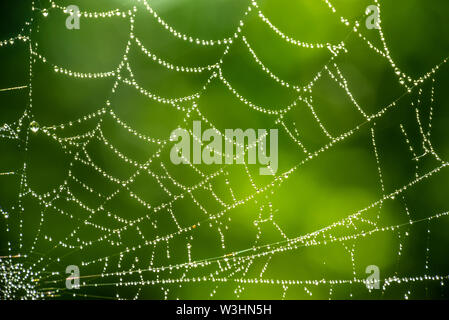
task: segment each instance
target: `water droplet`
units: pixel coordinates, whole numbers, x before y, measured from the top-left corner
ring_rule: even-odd
[[[36,121],[32,121],[30,124],[30,129],[33,133],[37,133],[39,129],[39,125]]]

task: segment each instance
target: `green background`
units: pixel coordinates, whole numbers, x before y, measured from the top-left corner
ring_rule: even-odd
[[[383,197],[370,128],[374,128],[385,193],[387,195],[441,165],[430,153],[414,162],[399,125],[403,125],[417,155],[425,153],[414,107],[418,108],[426,131],[431,122],[431,144],[444,162],[449,158],[448,128],[449,110],[449,76],[447,63],[410,94],[402,87],[389,62],[369,48],[366,42],[341,23],[340,15],[351,21],[361,20],[360,33],[382,50],[378,31],[364,28],[364,10],[372,1],[331,1],[338,12],[334,15],[323,0],[259,0],[260,10],[281,30],[292,38],[311,43],[345,43],[348,52],[335,58],[355,99],[367,114],[374,114],[397,100],[396,106],[374,121],[367,123],[341,87],[324,72],[313,88],[313,105],[318,118],[334,138],[358,126],[356,132],[301,166],[283,182],[228,212],[210,226],[206,215],[189,196],[174,202],[172,210],[181,228],[202,224],[169,240],[170,258],[165,241],[128,252],[120,258],[120,252],[177,231],[177,227],[166,208],[154,213],[130,197],[130,190],[156,208],[170,198],[150,175],[143,174],[110,201],[105,201],[95,193],[109,195],[119,187],[73,158],[78,149],[58,142],[42,132],[42,128],[73,121],[106,106],[106,99],[117,116],[139,134],[165,140],[173,129],[199,119],[194,111],[186,122],[184,112],[145,97],[134,88],[121,82],[113,95],[111,91],[115,78],[79,79],[54,72],[52,64],[79,72],[105,72],[117,69],[129,37],[129,19],[118,17],[103,19],[81,18],[81,30],[69,30],[64,26],[67,15],[55,8],[45,17],[40,10],[49,7],[48,1],[40,0],[32,12],[31,1],[2,2],[0,10],[0,39],[10,39],[32,18],[32,46],[49,61],[32,60],[32,108],[29,102],[29,89],[0,92],[0,125],[6,123],[17,129],[19,139],[0,138],[0,171],[17,173],[0,176],[0,207],[9,213],[9,219],[0,218],[0,256],[26,254],[25,258],[2,258],[0,297],[29,297],[33,289],[58,298],[131,298],[168,299],[207,299],[215,289],[214,299],[282,299],[284,287],[278,284],[238,284],[232,279],[257,279],[269,256],[255,258],[251,263],[234,264],[214,277],[228,279],[225,283],[209,281],[179,284],[140,284],[152,280],[208,277],[217,271],[217,262],[204,267],[83,278],[81,290],[65,290],[65,267],[78,264],[82,276],[147,269],[154,249],[153,268],[188,263],[187,243],[191,243],[191,261],[221,257],[233,253],[246,257],[253,251],[240,251],[284,241],[278,225],[289,239],[311,234],[368,206]],[[340,280],[365,279],[367,265],[379,265],[381,279],[448,276],[448,217],[407,224],[448,210],[448,168],[444,169],[408,189],[400,195],[362,214],[380,227],[404,224],[401,228],[360,238],[323,243],[333,237],[345,237],[374,229],[373,225],[357,221],[331,228],[317,245],[304,245],[272,255],[262,278],[277,280]],[[391,56],[402,71],[416,80],[449,56],[448,1],[389,0],[380,1],[383,33]],[[216,63],[223,53],[224,46],[200,46],[178,39],[164,29],[141,4],[131,0],[59,1],[60,6],[75,4],[83,11],[128,10],[137,7],[134,34],[157,56],[176,65],[203,66]],[[299,86],[309,83],[331,58],[329,50],[300,48],[284,41],[260,19],[254,9],[246,19],[242,32],[261,61],[280,78]],[[277,117],[254,111],[240,101],[216,78],[196,102],[201,113],[222,132],[227,128],[279,128],[279,176],[308,157],[276,121]],[[240,0],[163,0],[148,2],[168,24],[184,34],[203,39],[222,39],[233,34],[250,2]],[[290,104],[298,94],[278,84],[260,68],[240,38],[234,41],[223,61],[223,75],[240,94],[252,103],[275,111]],[[384,290],[368,291],[363,283],[289,285],[285,299],[404,299],[448,298],[447,280],[393,283]],[[199,91],[211,73],[179,73],[165,68],[145,56],[133,41],[127,58],[139,86],[160,96],[170,98],[186,96]],[[18,40],[14,45],[0,47],[0,88],[28,85],[30,69],[29,44]],[[156,146],[142,141],[105,114],[101,123],[102,132],[115,149],[142,164],[157,151]],[[330,142],[305,103],[300,103],[283,117],[287,128],[297,128],[299,137],[309,151],[315,152]],[[88,207],[105,206],[88,221],[111,230],[127,227],[118,235],[84,224],[90,214],[68,198],[66,191],[53,204],[69,216],[43,205],[28,193],[19,199],[22,164],[26,163],[27,186],[41,196],[67,181],[72,193]],[[255,192],[242,165],[226,166],[227,173],[212,180],[213,191],[226,203],[233,203],[227,179],[237,200],[244,199]],[[85,147],[95,164],[114,177],[125,180],[136,170],[95,137]],[[189,167],[170,164],[168,146],[150,168],[163,176],[162,161],[173,178],[189,187],[201,182],[201,177]],[[224,210],[209,191],[201,188],[192,194],[210,215]],[[93,129],[99,123],[97,118],[57,131],[59,138],[72,137]],[[263,189],[274,177],[258,176],[258,165],[248,166],[257,186]],[[82,241],[92,241],[106,235],[110,238],[75,250],[56,245],[61,241],[77,247]],[[109,217],[108,211],[127,221],[148,215],[137,227]],[[68,178],[68,171],[96,191],[93,195]],[[262,223],[259,241],[254,220],[269,218],[271,204],[272,221]],[[168,180],[163,182],[172,194],[183,193],[180,188]],[[102,263],[82,265],[86,261],[109,256],[107,267]],[[210,175],[220,167],[200,165],[199,169]],[[11,289],[11,283],[29,283],[30,289]],[[27,129],[33,120],[40,128],[36,134]],[[66,241],[66,237],[79,226],[79,233]],[[226,248],[222,249],[219,229],[223,232]],[[23,276],[31,270],[39,281]],[[17,263],[20,271],[4,271]],[[430,114],[432,85],[435,96]],[[29,117],[17,122],[27,109]],[[192,101],[180,104],[191,109]],[[125,69],[122,78],[130,77]]]

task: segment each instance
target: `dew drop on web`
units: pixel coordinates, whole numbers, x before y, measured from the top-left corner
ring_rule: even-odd
[[[39,125],[36,121],[32,121],[30,124],[30,128],[29,126],[30,130],[34,133],[37,133],[39,129]]]

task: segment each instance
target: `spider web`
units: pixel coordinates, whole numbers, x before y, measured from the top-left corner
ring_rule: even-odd
[[[127,24],[128,36],[118,67],[105,72],[82,72],[52,61],[44,55],[34,38],[39,34],[42,23],[53,15],[66,18],[65,6],[52,1],[32,4],[32,16],[18,35],[0,43],[1,49],[23,45],[28,55],[30,76],[26,85],[1,89],[0,94],[26,92],[28,103],[19,119],[4,124],[0,132],[1,141],[14,149],[17,161],[0,175],[1,183],[17,195],[13,198],[1,197],[2,255],[0,259],[0,296],[7,299],[86,298],[140,299],[227,298],[301,298],[416,297],[445,295],[443,290],[449,276],[446,269],[436,267],[438,254],[431,252],[434,226],[447,221],[448,212],[435,205],[420,213],[413,209],[413,198],[444,174],[448,165],[435,146],[432,130],[438,75],[447,63],[448,57],[421,76],[413,78],[401,70],[392,58],[382,27],[367,34],[364,24],[366,17],[362,10],[358,19],[352,21],[342,16],[330,0],[321,1],[328,12],[348,33],[338,42],[304,42],[282,32],[254,0],[249,3],[230,36],[217,40],[196,38],[177,30],[162,18],[148,0],[137,0],[123,6],[128,8],[99,12],[81,11],[82,22],[115,19]],[[251,118],[262,118],[267,127],[278,128],[280,133],[280,167],[275,175],[268,177],[257,176],[258,168],[248,165],[194,165],[174,166],[169,159],[171,143],[168,135],[153,135],[130,123],[120,114],[118,97],[133,92],[149,103],[161,105],[158,121],[180,114],[168,132],[178,127],[191,129],[192,120],[201,120],[203,125],[222,131],[226,126],[208,113],[205,97],[218,86],[231,96],[240,113],[236,122],[243,123]],[[34,106],[34,88],[46,80],[35,72],[44,68],[55,76],[80,82],[110,81],[109,95],[100,107],[67,122],[53,123],[37,116]],[[309,80],[300,84],[285,80],[266,64],[246,32],[247,21],[258,20],[280,41],[295,49],[317,52],[327,57]],[[398,87],[397,95],[381,106],[370,107],[359,101],[352,87],[356,85],[345,68],[345,61],[361,47],[388,66]],[[135,25],[138,14],[154,20],[166,36],[196,47],[218,50],[216,61],[198,66],[177,65],[151,51]],[[132,62],[133,51],[142,53],[147,64],[155,64],[169,72],[200,76],[202,83],[196,92],[172,98],[159,95],[140,82]],[[267,81],[289,92],[276,107],[254,102],[246,96],[247,91],[228,73],[227,64],[234,52],[244,53]],[[341,179],[352,179],[360,185],[374,177],[375,197],[362,195],[363,200],[348,206],[341,204],[357,193],[345,195],[337,183],[330,192],[337,198],[312,200],[332,203],[327,207],[302,206],[309,193],[320,192],[320,176],[306,173],[314,166]],[[334,126],[335,118],[328,118],[316,93],[323,87],[335,90],[345,101],[347,123]],[[35,187],[34,169],[53,158],[53,150],[58,150],[58,157],[50,166],[62,165],[64,174],[60,182],[45,190]],[[375,264],[381,269],[380,290],[367,290],[365,267]],[[361,146],[370,153],[371,172],[357,171],[357,153],[351,153],[352,146]],[[65,267],[76,264],[80,270],[80,289],[67,289]],[[412,164],[406,179],[396,179],[391,162]],[[339,165],[347,161],[354,166],[355,177],[338,175]],[[143,145],[146,152],[132,157],[133,145]],[[395,136],[400,150],[388,150],[388,144]],[[436,192],[426,203],[436,203],[441,200]],[[109,152],[106,160],[99,155],[99,149]],[[48,173],[40,171],[38,176],[43,183]],[[291,191],[300,190],[303,196]]]

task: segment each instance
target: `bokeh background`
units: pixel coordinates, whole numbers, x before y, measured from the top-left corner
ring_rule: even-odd
[[[161,97],[176,98],[202,92],[195,101],[200,113],[222,132],[227,128],[277,128],[279,132],[279,166],[276,177],[259,176],[257,165],[247,166],[256,188],[242,165],[225,166],[222,173],[203,186],[187,194],[182,186],[192,187],[204,179],[197,171],[209,176],[223,166],[174,166],[169,159],[170,143],[159,152],[159,146],[138,136],[166,140],[175,127],[187,127],[201,116],[192,107],[193,101],[180,102],[177,107],[151,99],[122,80],[131,79],[129,70],[123,66],[115,91],[111,91],[118,76],[94,79],[78,78],[54,71],[56,66],[82,73],[114,72],[122,60],[130,34],[130,17],[82,18],[79,31],[65,28],[66,14],[46,1],[2,1],[0,11],[0,40],[21,34],[32,40],[0,46],[0,89],[27,86],[23,89],[0,91],[0,126],[6,124],[0,136],[0,174],[0,265],[0,298],[30,298],[40,294],[42,298],[245,299],[447,299],[449,217],[427,218],[447,211],[449,171],[446,167],[424,179],[418,178],[448,162],[449,66],[442,61],[449,56],[449,3],[444,0],[423,1],[413,0],[380,1],[382,33],[395,65],[410,78],[419,79],[440,64],[438,70],[409,92],[400,82],[390,62],[368,46],[367,41],[384,51],[379,31],[365,28],[365,8],[374,2],[361,0],[333,0],[334,14],[324,0],[258,0],[259,8],[272,23],[289,37],[308,43],[345,43],[346,50],[333,59],[328,49],[298,47],[284,40],[259,18],[254,8],[223,59],[222,74],[242,97],[275,113],[297,99],[298,93],[274,81],[256,62],[241,38],[243,34],[260,60],[281,79],[302,88],[320,74],[310,94],[316,116],[332,137],[337,137],[355,128],[351,135],[303,163],[308,156],[284,128],[294,134],[312,154],[330,143],[307,104],[300,102],[283,116],[285,127],[278,122],[278,115],[258,112],[242,102],[216,77],[204,91],[203,86],[214,70],[197,73],[175,72],[150,59],[132,40],[126,59],[138,86]],[[179,39],[159,24],[142,2],[129,0],[57,1],[59,6],[78,5],[82,11],[101,12],[118,9],[126,13],[135,6],[134,36],[152,53],[176,66],[211,66],[221,58],[226,45],[204,46]],[[179,32],[200,39],[222,39],[233,35],[251,2],[242,0],[162,0],[148,2],[158,15]],[[337,64],[353,97],[367,114],[375,114],[395,101],[395,105],[375,120],[366,122],[342,87],[322,68]],[[123,182],[137,170],[114,151],[142,165],[157,152],[161,155],[126,186],[112,181],[96,169]],[[376,264],[380,269],[381,289],[370,291],[358,279],[366,279],[365,267]],[[65,289],[65,267],[77,264],[81,273],[81,289]],[[360,219],[342,220],[415,180],[420,180],[399,194],[363,212]],[[401,227],[351,239],[355,235],[394,225]],[[267,279],[274,283],[240,283],[236,280]],[[275,179],[297,165],[297,169],[280,183]],[[83,118],[103,108],[108,112],[89,119]],[[293,249],[286,240],[304,236]],[[286,250],[257,256],[281,245]],[[427,152],[429,140],[440,159]],[[382,288],[386,278],[402,278]],[[379,167],[372,142],[372,129],[375,136]],[[194,264],[205,259],[219,261],[204,265]],[[353,32],[354,21],[360,21],[358,32]],[[328,230],[317,234],[312,233],[332,225]],[[350,27],[341,22],[341,16],[349,21]],[[186,196],[170,202],[178,193]],[[97,129],[92,137],[82,134]],[[408,145],[401,128],[401,124],[408,136]],[[231,209],[225,208],[242,200],[240,204]],[[30,57],[30,46],[37,54]],[[44,129],[63,124],[59,129]],[[410,146],[419,158],[414,159]]]

